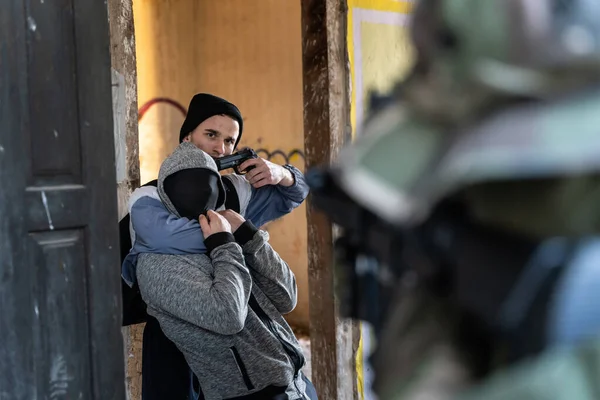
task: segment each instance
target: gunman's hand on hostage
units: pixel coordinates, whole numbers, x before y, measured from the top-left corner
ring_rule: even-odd
[[[226,209],[228,210],[219,211],[218,213],[227,220],[231,227],[231,233],[235,233],[240,226],[246,221],[244,217],[243,217],[238,213],[230,209]]]
[[[230,224],[227,219],[218,213],[209,209],[206,216],[200,214],[199,221],[200,225],[205,238],[207,238],[215,233],[224,232],[232,233],[232,228]]]

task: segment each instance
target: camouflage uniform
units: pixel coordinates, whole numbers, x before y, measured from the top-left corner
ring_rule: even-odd
[[[404,250],[397,259],[382,257],[379,274],[388,267],[396,273],[395,292],[372,360],[376,372],[375,389],[381,399],[591,399],[600,398],[600,342],[594,341],[594,331],[579,335],[565,347],[546,338],[543,346],[514,361],[507,355],[515,342],[506,342],[494,332],[496,316],[501,324],[517,317],[504,311],[513,295],[528,284],[526,273],[543,267],[544,262],[560,264],[562,272],[553,280],[553,287],[564,291],[581,242],[600,233],[600,1],[592,0],[567,1],[553,0],[421,0],[414,17],[413,32],[418,58],[412,74],[398,86],[394,96],[370,115],[353,145],[344,150],[324,178],[313,180],[314,203],[330,213],[332,219],[365,243],[362,250],[378,255],[361,226],[351,225],[365,213],[376,218],[389,234],[401,236]],[[438,232],[424,229],[447,199],[458,200],[478,226],[497,231],[524,243],[532,243],[532,254],[519,261],[517,277],[486,326],[464,310],[460,290],[450,295],[428,290],[427,274],[446,262],[423,245],[412,258],[408,239]],[[342,216],[339,206],[327,207],[333,184],[344,195],[337,198],[357,207]],[[590,314],[594,322],[600,310],[600,297],[586,291]],[[459,269],[461,253],[456,248],[448,249],[451,268]],[[535,324],[535,313],[522,313],[521,322]],[[544,299],[547,309],[559,303],[552,295]],[[519,244],[506,248],[507,253],[519,248]]]

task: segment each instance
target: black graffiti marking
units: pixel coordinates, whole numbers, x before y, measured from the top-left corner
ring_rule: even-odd
[[[284,159],[286,164],[289,164],[291,159],[295,156],[300,157],[305,162],[305,157],[304,152],[298,149],[294,149],[290,151],[286,154],[283,150],[278,149],[273,151],[266,150],[266,149],[261,148],[254,150],[258,155],[270,161],[272,161],[276,156],[280,156]]]

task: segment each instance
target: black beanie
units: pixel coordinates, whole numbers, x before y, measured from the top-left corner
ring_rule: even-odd
[[[210,94],[200,93],[194,96],[190,102],[188,109],[187,114],[180,131],[180,142],[204,121],[209,118],[218,115],[226,115],[237,121],[239,125],[239,134],[234,147],[235,148],[241,139],[243,130],[243,121],[241,113],[235,105],[219,97]]]

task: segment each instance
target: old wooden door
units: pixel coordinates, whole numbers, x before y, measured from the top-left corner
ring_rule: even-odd
[[[118,275],[118,242],[108,23],[105,0],[1,0],[0,5],[0,400],[63,399],[124,399],[124,370],[120,302],[120,279]]]

